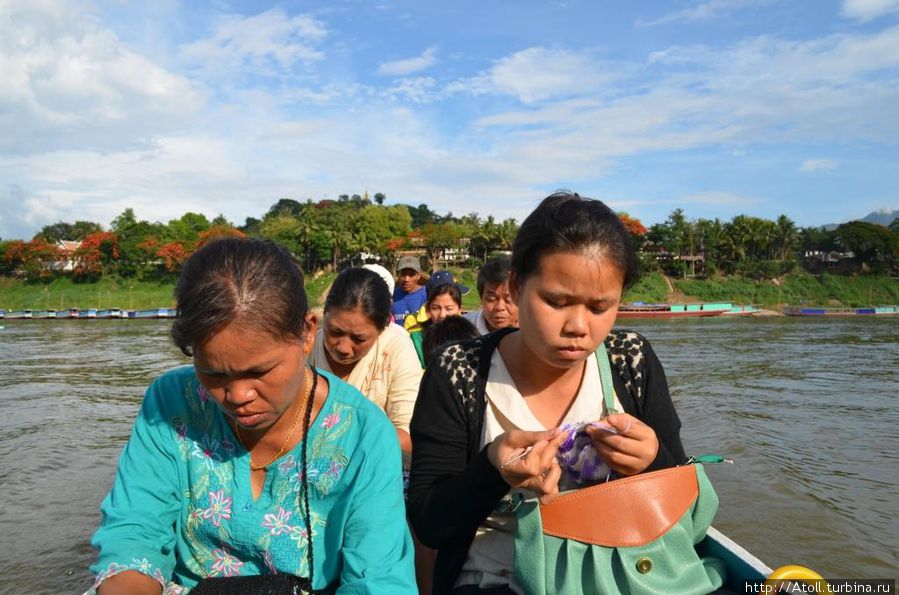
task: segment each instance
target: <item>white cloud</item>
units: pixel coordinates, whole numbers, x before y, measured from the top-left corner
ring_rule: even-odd
[[[491,69],[475,77],[458,81],[448,86],[448,91],[476,94],[504,94],[513,96],[525,103],[533,103],[551,99],[568,97],[596,92],[613,78],[609,68],[588,51],[573,51],[540,47],[532,47],[512,54],[497,61]]]
[[[212,27],[212,36],[184,45],[181,49],[181,57],[186,63],[194,65],[206,71],[228,72],[249,70],[257,73],[261,71],[286,72],[299,64],[306,65],[322,60],[325,54],[317,47],[327,36],[327,30],[323,23],[308,15],[289,16],[283,9],[275,8],[253,16],[227,15],[219,18]]]
[[[389,88],[384,91],[384,95],[391,98],[403,98],[416,103],[423,103],[431,101],[436,98],[435,92],[437,84],[435,80],[431,77],[399,78],[393,87]]]
[[[799,168],[798,171],[803,172],[809,172],[824,171],[836,169],[839,165],[839,162],[829,159],[810,159],[804,161]]]
[[[780,0],[706,0],[695,5],[654,19],[639,19],[636,24],[643,27],[679,23],[691,23],[717,19],[728,16],[745,9],[758,7],[774,3]]]
[[[386,76],[404,76],[425,70],[437,63],[436,52],[436,48],[430,47],[417,57],[382,63],[378,69],[378,74]]]
[[[90,146],[110,148],[142,142],[149,136],[182,126],[203,104],[203,96],[186,78],[169,72],[124,46],[114,34],[67,2],[7,2],[0,3],[0,115],[0,152],[26,153],[49,147]]]
[[[863,22],[872,20],[895,12],[899,12],[899,0],[843,0],[841,12],[846,17]]]

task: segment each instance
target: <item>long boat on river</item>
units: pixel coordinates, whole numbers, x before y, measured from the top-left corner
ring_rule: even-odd
[[[636,302],[619,306],[618,318],[656,318],[660,319],[698,317],[707,317],[720,316],[726,312],[731,312],[734,306],[730,303],[670,304],[649,304]]]
[[[177,317],[177,310],[173,308],[157,308],[141,310],[125,310],[118,308],[108,308],[104,309],[92,308],[81,309],[77,308],[70,308],[66,310],[34,309],[10,310],[0,309],[0,319],[26,319],[30,320],[39,319],[72,320],[101,319],[164,319]]]
[[[783,313],[788,316],[834,317],[864,316],[869,317],[892,316],[899,316],[899,306],[886,306],[855,308],[832,308],[818,307],[788,306],[784,308]]]

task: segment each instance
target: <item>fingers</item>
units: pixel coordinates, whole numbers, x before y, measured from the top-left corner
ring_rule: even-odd
[[[632,475],[641,472],[647,468],[655,458],[658,451],[658,439],[652,428],[627,414],[608,415],[603,421],[616,430],[617,433],[608,432],[596,427],[592,427],[587,430],[592,439],[598,454],[613,470],[624,475]]]
[[[547,431],[531,432],[511,430],[496,438],[488,447],[488,455],[506,482],[513,487],[525,487],[541,494],[548,490],[557,490],[558,480],[561,475],[561,470],[556,459],[559,446],[568,435],[556,429]]]
[[[560,433],[558,428],[550,430],[542,431],[531,431],[511,430],[503,434],[506,445],[515,448],[525,448],[533,445],[541,441],[548,441],[557,437]]]
[[[562,471],[557,459],[553,459],[550,469],[546,474],[541,483],[539,491],[541,502],[545,504],[549,502],[559,494],[559,482],[561,478]]]

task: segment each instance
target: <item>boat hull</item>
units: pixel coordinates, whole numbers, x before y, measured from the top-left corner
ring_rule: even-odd
[[[631,318],[656,318],[660,319],[681,318],[709,317],[713,317],[722,315],[722,311],[675,311],[661,310],[657,311],[649,310],[619,310],[617,317],[618,319]]]

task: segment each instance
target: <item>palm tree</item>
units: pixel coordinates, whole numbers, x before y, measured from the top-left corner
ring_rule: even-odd
[[[789,254],[793,252],[798,242],[799,238],[798,232],[795,223],[786,216],[781,214],[776,221],[775,244],[777,248],[777,255],[780,260],[786,260]]]

